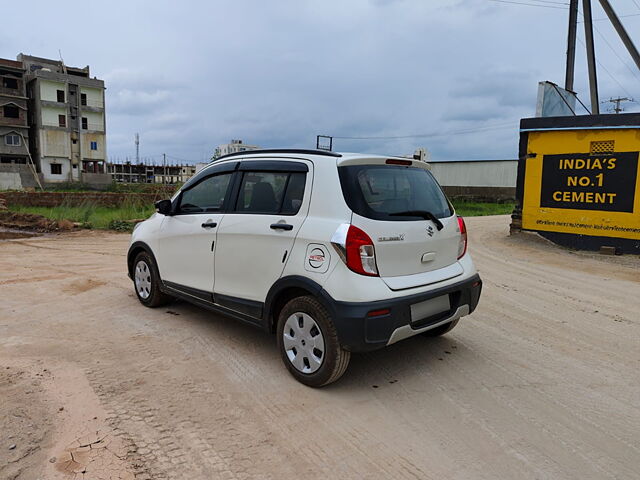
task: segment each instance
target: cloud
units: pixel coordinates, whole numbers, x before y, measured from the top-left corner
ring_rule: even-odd
[[[333,145],[342,150],[403,154],[425,145],[436,158],[514,158],[517,153],[517,120],[534,112],[538,80],[548,80],[563,84],[567,19],[565,10],[496,3],[483,0],[391,0],[313,1],[195,0],[184,5],[173,2],[115,0],[91,5],[92,22],[86,22],[86,5],[78,0],[70,1],[62,11],[52,2],[26,0],[23,9],[30,12],[30,34],[25,37],[21,23],[6,23],[0,33],[0,57],[14,58],[19,51],[57,59],[60,48],[68,65],[90,65],[92,74],[105,79],[109,154],[121,157],[134,155],[133,134],[141,134],[141,149],[148,155],[163,153],[195,161],[210,154],[217,144],[237,138],[266,147],[313,147],[318,133],[346,137],[429,135],[398,139],[350,140],[337,138]],[[618,95],[640,97],[638,78],[596,37],[599,62],[608,69],[599,68],[602,99]],[[576,87],[583,101],[589,98],[584,53],[579,48],[576,66]],[[624,18],[628,31],[640,30],[640,17]],[[60,22],[76,25],[73,33],[60,34]],[[597,27],[609,38],[616,34],[602,22]],[[627,104],[628,109],[640,110],[640,104]],[[497,124],[507,126],[488,130],[484,127]],[[594,17],[604,16],[596,4]],[[621,47],[618,55],[627,59]]]

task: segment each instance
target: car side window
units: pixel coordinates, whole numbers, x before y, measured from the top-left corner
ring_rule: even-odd
[[[306,177],[306,173],[291,173],[289,179],[282,206],[281,214],[293,215],[297,214],[302,204],[304,193]]]
[[[236,205],[236,211],[248,213],[275,214],[293,215],[297,213],[302,203],[306,174],[298,172],[293,173],[287,172],[257,172],[245,171],[243,176]]]
[[[206,178],[187,190],[182,192],[178,209],[180,213],[192,213],[211,212],[221,210],[225,199],[232,175],[232,173],[224,173]]]

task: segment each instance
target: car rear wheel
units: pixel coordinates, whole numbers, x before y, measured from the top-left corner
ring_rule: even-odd
[[[434,337],[443,335],[450,331],[457,325],[459,320],[454,320],[454,321],[446,323],[435,328],[427,331],[421,334],[428,337]]]
[[[160,278],[157,267],[152,257],[146,252],[141,252],[136,257],[134,261],[133,277],[136,296],[142,304],[148,307],[159,307],[169,302],[171,297],[163,293],[160,289]]]
[[[314,297],[308,296],[293,298],[284,307],[279,314],[277,331],[278,345],[283,362],[291,374],[300,382],[311,387],[320,387],[331,383],[339,379],[347,369],[351,353],[341,348],[335,328],[328,312]]]

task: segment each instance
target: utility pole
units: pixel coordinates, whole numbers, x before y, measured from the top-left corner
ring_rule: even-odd
[[[600,0],[600,3],[603,9],[616,30],[622,41],[639,69],[640,69],[640,54],[619,19],[608,0]]]
[[[166,155],[167,154],[163,153],[163,174],[162,183],[165,184],[166,182]]]
[[[619,97],[617,98],[609,98],[611,99],[602,103],[611,103],[615,105],[613,109],[616,114],[618,114],[625,110],[621,107],[620,106],[621,102],[626,101],[632,101],[634,100],[626,97]]]
[[[578,12],[578,0],[570,0],[569,13],[569,26],[568,30],[567,53],[566,71],[565,80],[565,90],[573,92],[575,59],[576,41],[576,36]]]
[[[136,164],[139,164],[139,135],[137,132],[135,135],[136,157]]]
[[[583,0],[583,10],[585,34],[588,66],[590,90],[591,112],[594,116],[599,114],[599,108],[598,91],[595,53],[593,33],[592,15],[591,4],[591,0]]]

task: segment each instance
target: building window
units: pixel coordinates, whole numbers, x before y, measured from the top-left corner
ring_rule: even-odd
[[[88,129],[88,119],[86,117],[82,117],[82,129]]]
[[[26,158],[20,157],[7,157],[4,156],[0,157],[0,163],[9,164],[26,164]]]
[[[16,89],[18,88],[18,84],[17,79],[5,77],[4,79],[3,77],[3,87],[5,88],[12,89]]]
[[[19,108],[16,106],[10,105],[6,105],[3,107],[3,111],[4,117],[9,118],[19,118]]]
[[[87,104],[87,95],[83,93],[81,93],[81,105],[86,106]]]
[[[66,127],[66,115],[58,115],[59,126],[62,127]]]
[[[91,150],[97,150],[97,142],[93,141],[91,143]]]
[[[52,176],[53,175],[61,175],[62,173],[62,165],[60,164],[50,164],[50,168]]]
[[[74,145],[77,144],[77,140],[75,139],[73,139],[72,142]]]
[[[65,92],[62,90],[57,90],[57,101],[63,103],[65,102]]]
[[[21,144],[21,139],[19,135],[11,134],[9,134],[5,136],[5,144],[11,146],[20,146]]]

